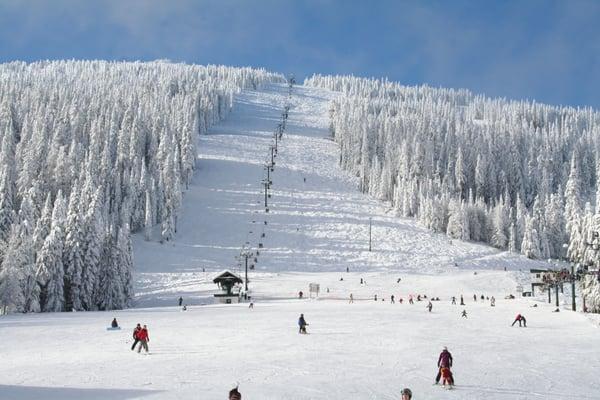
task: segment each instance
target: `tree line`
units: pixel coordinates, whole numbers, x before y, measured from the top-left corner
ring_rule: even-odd
[[[183,192],[192,178],[196,156],[196,135],[205,133],[210,126],[227,115],[232,106],[234,95],[245,88],[256,89],[268,82],[285,82],[283,76],[257,69],[177,64],[166,62],[47,61],[33,63],[13,62],[0,65],[0,304],[3,312],[24,312],[116,309],[126,307],[133,298],[131,233],[143,231],[148,241],[158,236],[161,241],[169,241],[175,233]]]
[[[340,166],[358,176],[362,191],[392,204],[399,216],[416,218],[424,226],[453,238],[486,242],[500,249],[521,253],[530,258],[567,258],[584,266],[599,265],[598,246],[593,244],[600,231],[600,159],[600,113],[590,108],[558,107],[527,101],[513,101],[476,95],[468,91],[421,86],[409,87],[385,80],[340,76],[313,75],[304,84],[341,92],[331,104],[331,133],[340,146]]]

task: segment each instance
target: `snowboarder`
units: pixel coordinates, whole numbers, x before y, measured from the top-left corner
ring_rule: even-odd
[[[182,307],[182,311],[186,311],[187,309],[187,305],[185,305]]]
[[[442,375],[442,368],[447,368],[450,374],[449,381],[450,385],[454,385],[452,374],[450,370],[452,366],[453,360],[451,353],[448,350],[446,346],[444,346],[442,351],[439,356],[437,366],[438,364],[438,373],[435,380],[435,384],[438,384]]]
[[[137,337],[138,337],[140,343],[138,347],[138,353],[140,353],[142,348],[144,348],[147,354],[149,352],[148,347],[149,337],[147,327],[145,324],[142,329],[139,332]]]
[[[303,334],[307,334],[306,327],[309,324],[307,323],[306,322],[303,313],[302,315],[301,313],[298,321],[299,329],[299,333]]]
[[[465,309],[463,309],[461,316],[465,318],[467,318],[467,313]]]
[[[412,398],[412,391],[408,388],[404,388],[401,392],[401,400],[411,400]]]
[[[452,298],[452,304],[451,302],[452,305],[456,305],[456,298],[454,295]]]
[[[429,312],[433,311],[432,310],[433,305],[432,305],[431,301],[429,301],[427,306],[425,307],[428,308]]]
[[[183,298],[181,297],[178,299],[178,303],[180,307],[182,306]]]
[[[523,326],[526,327],[526,321],[525,317],[520,314],[518,314],[513,322],[511,326],[515,326],[513,325],[517,322],[519,323],[519,327]]]
[[[391,300],[391,304],[394,304],[395,302],[395,296],[393,295],[391,295],[390,300]]]
[[[353,295],[351,292],[349,302],[351,304],[354,302]]]
[[[116,318],[114,318],[111,323],[111,327],[114,329],[118,328],[119,326],[117,321]]]
[[[242,400],[242,398],[241,394],[238,390],[238,389],[237,385],[236,387],[229,391],[229,400]]]
[[[135,348],[135,347],[139,341],[138,335],[142,328],[139,322],[135,328],[134,327],[133,336],[134,342],[131,348],[132,352]]]
[[[493,295],[490,299],[490,304],[493,308],[495,305],[495,298]]]
[[[460,300],[461,298],[460,305],[464,306],[465,305],[463,296],[461,293]]]

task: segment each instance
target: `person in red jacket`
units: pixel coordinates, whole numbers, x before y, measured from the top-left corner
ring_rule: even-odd
[[[138,336],[138,335],[142,328],[139,322],[133,332],[133,336],[134,342],[131,348],[132,352],[135,348],[135,347],[139,341]]]
[[[143,346],[147,354],[149,350],[148,347],[149,337],[147,327],[145,324],[142,329],[139,332],[137,338],[139,340],[140,344],[138,348],[138,353],[140,353]]]
[[[519,327],[523,326],[526,327],[526,321],[525,317],[520,314],[518,314],[513,322],[511,326],[515,326],[513,325],[518,322],[519,323]]]

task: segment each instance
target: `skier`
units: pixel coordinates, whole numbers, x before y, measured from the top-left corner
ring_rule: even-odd
[[[421,296],[420,293],[417,297],[417,301],[421,301]]]
[[[377,301],[377,294],[375,294],[374,297],[374,301]]]
[[[517,322],[519,323],[519,327],[523,326],[526,327],[526,321],[525,317],[520,314],[518,314],[513,322],[511,326],[515,326],[513,325]]]
[[[495,305],[495,299],[493,295],[490,300],[490,304],[493,308]]]
[[[450,370],[450,368],[444,367],[443,366],[440,370],[442,382],[442,385],[445,386],[448,384],[450,389],[452,388],[453,384],[452,374]]]
[[[115,317],[111,323],[111,327],[116,329],[117,328],[119,327],[118,323]]]
[[[397,283],[400,283],[401,279],[402,278],[398,278],[397,281]]]
[[[149,352],[148,347],[149,337],[147,327],[145,324],[142,329],[139,332],[137,337],[138,337],[140,343],[138,347],[138,353],[140,353],[142,348],[144,348],[147,354]]]
[[[135,348],[135,347],[139,341],[139,339],[138,335],[142,328],[139,322],[135,328],[134,327],[133,336],[134,342],[131,348],[132,352]]]
[[[186,311],[187,309],[187,305],[185,305],[182,307],[182,311]]]
[[[446,346],[444,346],[442,351],[439,356],[437,366],[438,364],[438,373],[435,380],[435,384],[439,383],[442,373],[442,368],[448,368],[449,374],[450,374],[449,381],[450,385],[454,385],[454,381],[450,368],[452,367],[453,359],[451,354],[448,350]]]
[[[353,295],[351,292],[350,297],[349,303],[352,304],[354,302]]]
[[[301,291],[299,291],[298,296],[299,299],[302,299],[303,297],[303,292]]]
[[[463,296],[462,293],[460,297],[461,299],[460,305],[464,306],[465,305]]]
[[[430,300],[428,304],[426,307],[426,309],[427,307],[430,313],[432,310],[433,305],[432,304]]]
[[[474,301],[476,302],[477,301],[477,297],[475,293],[473,296]]]
[[[412,393],[410,389],[408,388],[403,388],[401,392],[401,400],[411,400],[412,398]]]
[[[181,297],[178,299],[178,303],[180,307],[182,306],[183,298]]]
[[[362,286],[363,282],[363,278],[360,279],[360,283]]]
[[[402,304],[403,303],[403,299],[402,296],[399,300],[399,303]]]
[[[465,309],[463,309],[461,316],[465,318],[467,318],[467,313]]]
[[[347,267],[346,270],[347,273],[349,273],[349,267]]]
[[[391,300],[391,304],[394,304],[395,303],[395,299],[394,295],[391,295],[390,300]]]
[[[305,334],[307,333],[306,328],[306,326],[309,324],[307,323],[306,322],[303,313],[302,315],[301,313],[298,321],[299,329],[299,333]]]
[[[485,297],[482,293],[481,298],[481,300],[485,300]]]
[[[456,305],[456,298],[454,295],[452,298],[452,304],[451,302],[452,305]]]
[[[414,304],[413,298],[411,294],[409,297],[409,304]]]
[[[237,385],[234,389],[230,390],[229,395],[229,400],[242,400],[242,398],[241,394],[238,390],[238,389]]]
[[[249,303],[249,308],[252,309],[254,308],[254,303],[252,302]]]

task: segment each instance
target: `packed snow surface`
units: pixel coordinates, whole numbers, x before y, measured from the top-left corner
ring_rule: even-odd
[[[357,192],[357,180],[338,167],[339,150],[328,134],[329,100],[333,92],[296,86],[290,99],[285,85],[274,85],[261,92],[248,91],[238,96],[232,115],[199,140],[196,176],[185,196],[175,241],[162,244],[135,237],[136,293],[135,309],[113,312],[56,313],[1,316],[0,399],[226,399],[228,390],[239,383],[244,399],[399,399],[402,387],[410,387],[416,399],[599,399],[600,391],[595,379],[600,365],[597,327],[581,314],[563,310],[557,313],[541,298],[503,299],[521,283],[527,283],[527,269],[540,264],[477,244],[453,241],[417,226],[413,221],[396,217],[389,205]],[[262,242],[256,268],[249,273],[250,294],[256,306],[214,304],[214,276],[225,268],[245,276],[235,257],[246,241],[255,251]],[[276,126],[287,101],[291,106],[287,128],[279,144],[267,214],[261,185]],[[437,357],[444,345],[453,353],[456,388],[450,392],[434,385]],[[131,352],[131,331],[137,322],[149,324],[150,355]],[[296,298],[301,289],[308,296],[308,283],[320,283],[319,298]],[[298,335],[297,319],[301,312],[307,317],[309,335]],[[526,315],[528,327],[510,326],[517,312]],[[124,329],[117,331],[105,330],[114,316]],[[466,306],[451,305],[449,298],[463,294]],[[189,308],[185,312],[175,305],[181,295]],[[430,297],[439,297],[430,313],[425,307]],[[494,308],[481,295],[497,298]],[[428,300],[416,301],[417,294],[427,295]],[[368,250],[371,221],[372,251]],[[568,303],[568,291],[559,300]],[[411,294],[416,304],[406,302]],[[356,301],[349,305],[350,292]]]

